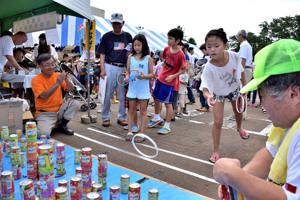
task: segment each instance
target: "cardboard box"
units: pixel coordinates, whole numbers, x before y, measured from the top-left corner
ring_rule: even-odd
[[[24,130],[23,125],[23,120],[32,119],[33,119],[32,113],[29,111],[25,111],[23,114],[22,110],[23,102],[19,102],[13,101],[14,102],[6,101],[0,101],[0,127],[4,126],[8,126],[9,128],[9,133],[11,134],[15,133],[17,129],[21,129],[23,133]]]

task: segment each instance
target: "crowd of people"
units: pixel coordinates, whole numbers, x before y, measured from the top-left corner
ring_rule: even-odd
[[[26,33],[20,32],[13,35],[7,32],[0,38],[0,71],[1,83],[10,82],[17,79],[19,70],[28,70],[33,67],[41,68],[41,73],[33,78],[31,85],[31,90],[34,95],[38,136],[44,134],[50,137],[52,129],[59,122],[58,128],[59,132],[69,135],[75,134],[66,124],[75,117],[81,102],[73,98],[63,101],[63,91],[74,91],[74,84],[70,79],[70,73],[65,71],[56,72],[57,65],[64,65],[69,68],[81,84],[87,89],[90,79],[90,93],[96,94],[101,80],[105,80],[105,93],[101,108],[102,125],[108,128],[111,124],[111,103],[119,101],[118,118],[115,122],[121,125],[127,130],[126,141],[132,141],[134,134],[140,131],[140,135],[134,138],[135,142],[143,142],[146,138],[142,135],[159,124],[163,125],[158,134],[165,135],[171,133],[171,121],[175,121],[175,116],[181,118],[186,112],[188,104],[192,104],[196,101],[192,88],[197,89],[201,106],[195,110],[202,112],[209,112],[213,108],[214,123],[212,127],[213,153],[209,159],[214,164],[214,177],[220,184],[232,186],[248,199],[299,199],[300,192],[296,188],[300,186],[299,161],[300,148],[299,141],[300,133],[299,129],[300,89],[299,77],[300,69],[300,42],[291,39],[281,40],[266,47],[256,54],[254,60],[251,46],[247,40],[247,32],[243,30],[238,31],[236,37],[240,44],[240,51],[237,53],[227,50],[227,36],[223,29],[214,29],[209,31],[205,38],[205,43],[199,47],[203,54],[203,58],[197,59],[193,56],[195,50],[183,41],[183,31],[177,28],[171,29],[168,33],[168,46],[161,52],[156,51],[148,44],[145,32],[141,32],[132,38],[130,34],[122,30],[125,22],[121,13],[112,13],[111,20],[113,30],[104,34],[97,50],[96,59],[91,61],[93,66],[88,69],[86,61],[77,53],[71,60],[66,53],[60,62],[54,47],[48,44],[44,33],[39,36],[39,43],[34,49],[28,48],[14,48],[14,46],[23,44],[27,39]],[[230,101],[234,115],[229,119],[236,121],[236,127],[241,139],[247,140],[251,135],[242,127],[243,113],[237,110],[236,103],[241,96],[248,99],[252,97],[251,106],[256,107],[256,95],[258,93],[263,112],[268,114],[273,126],[270,131],[270,135],[265,147],[256,154],[251,161],[242,168],[239,160],[227,158],[220,158],[220,147],[225,101]],[[148,124],[149,115],[147,108],[149,104],[154,106],[154,115]],[[166,109],[166,119],[161,118],[163,103]],[[220,185],[219,196],[223,200],[224,191]],[[138,111],[139,111],[142,126],[138,125]],[[123,79],[116,79],[121,74],[125,75]],[[19,88],[18,93],[23,94],[23,90]],[[254,94],[249,96],[250,91]],[[173,123],[172,128],[177,125]]]

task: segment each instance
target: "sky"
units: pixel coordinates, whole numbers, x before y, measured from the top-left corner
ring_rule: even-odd
[[[212,29],[223,28],[226,33],[228,38],[236,34],[241,29],[252,32],[256,34],[260,32],[259,24],[266,20],[269,24],[275,18],[290,16],[294,16],[299,14],[300,0],[154,0],[150,1],[136,0],[90,0],[92,6],[105,10],[105,18],[110,19],[111,14],[117,12],[122,13],[124,18],[125,23],[135,26],[140,26],[153,31],[167,35],[170,29],[175,28],[179,25],[184,28],[184,32],[187,39],[191,37],[195,39],[198,47],[205,42],[204,39],[208,31]]]

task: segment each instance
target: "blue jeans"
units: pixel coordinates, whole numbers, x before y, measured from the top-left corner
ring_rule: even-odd
[[[199,82],[198,81],[199,86],[197,85],[198,90],[199,90],[200,95],[200,102],[203,108],[204,107],[206,108],[209,109],[209,105],[208,105],[206,100],[203,95],[203,91],[200,90],[199,89],[200,88],[201,82],[201,78]]]
[[[257,90],[252,91],[253,93],[252,100],[252,104],[255,104],[255,102],[257,94]],[[250,99],[251,95],[251,91],[249,91],[248,94],[247,98]]]
[[[190,81],[188,81],[187,92],[188,90],[188,98],[190,102],[195,102],[195,98],[192,91],[190,84]]]

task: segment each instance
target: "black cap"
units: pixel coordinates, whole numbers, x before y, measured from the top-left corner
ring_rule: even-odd
[[[45,33],[44,33],[40,34],[40,35],[38,39],[44,39],[45,41],[46,38]]]

